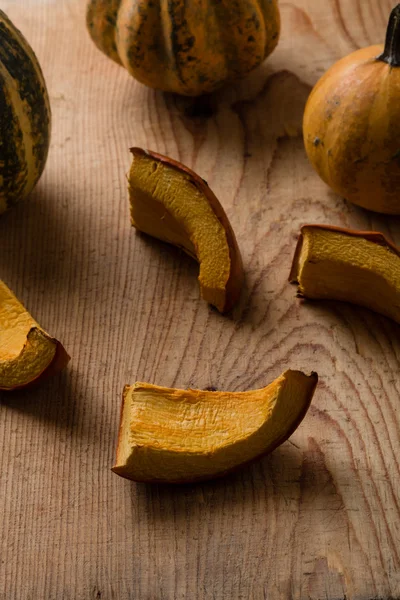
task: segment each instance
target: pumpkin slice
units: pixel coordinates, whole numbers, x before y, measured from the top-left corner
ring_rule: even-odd
[[[136,481],[181,483],[209,479],[220,476],[272,451],[292,434],[304,417],[310,404],[318,379],[316,372],[308,376],[301,372],[288,370],[266,388],[245,392],[215,392],[196,390],[183,390],[160,387],[144,383],[137,383],[124,389],[116,463],[112,470],[120,476]]]
[[[62,345],[55,339],[49,336],[35,321],[6,285],[0,280],[0,390],[13,390],[30,386],[37,383],[65,367],[69,360],[69,357]]]
[[[400,323],[400,251],[380,233],[356,231],[323,225],[306,225],[302,227],[295,254],[289,281],[298,284],[298,296],[310,299],[330,299],[349,302],[365,307],[389,317]]]
[[[228,312],[238,299],[243,284],[243,270],[241,257],[233,230],[221,205],[205,181],[188,168],[173,160],[155,153],[137,148],[132,148],[133,162],[130,172],[129,183],[132,223],[138,230],[181,248],[200,263],[199,281],[202,297],[221,312]]]

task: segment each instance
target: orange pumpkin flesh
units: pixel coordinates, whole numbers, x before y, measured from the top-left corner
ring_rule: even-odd
[[[400,323],[400,251],[380,233],[356,231],[325,225],[306,225],[302,227],[294,258],[289,281],[298,284],[298,296],[313,300],[321,300],[328,299],[348,302],[365,307],[382,314]]]
[[[389,23],[385,47],[375,46],[359,50],[344,58],[329,69],[313,89],[306,106],[303,125],[305,147],[311,163],[323,180],[338,194],[358,205],[374,211],[391,214],[400,214],[400,4],[392,12]]]
[[[265,388],[246,392],[214,392],[198,390],[181,390],[140,383],[125,388],[123,398],[116,462],[112,470],[118,475],[135,481],[181,483],[210,479],[221,476],[272,451],[292,434],[305,416],[311,402],[318,380],[316,372],[308,376],[301,372],[288,370]]]
[[[55,339],[49,336],[35,321],[6,285],[0,280],[0,390],[9,391],[29,387],[42,381],[65,367],[69,360],[68,355],[61,344]]]
[[[200,263],[199,281],[202,297],[221,312],[228,312],[239,298],[243,282],[243,273],[242,260],[233,230],[221,205],[205,181],[187,167],[165,156],[137,148],[130,149],[134,157],[129,177],[129,183],[132,224],[139,230],[181,248]]]
[[[90,0],[87,9],[87,23],[90,35],[98,48],[111,58],[123,66],[139,81],[150,87],[190,96],[195,96],[211,92],[219,87],[225,82],[245,75],[263,61],[277,45],[280,31],[280,18],[277,0],[202,0],[163,2],[159,0]]]

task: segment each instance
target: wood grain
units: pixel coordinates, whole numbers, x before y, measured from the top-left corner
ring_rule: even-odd
[[[181,599],[356,600],[400,598],[400,401],[399,396],[400,328],[384,318],[346,304],[300,303],[287,279],[299,227],[307,221],[380,231],[400,245],[400,219],[377,216],[357,208],[330,193],[308,165],[300,136],[302,111],[311,86],[331,63],[357,47],[383,41],[387,16],[395,0],[296,0],[280,2],[283,26],[281,43],[271,59],[239,85],[227,87],[212,98],[204,111],[197,104],[143,88],[95,49],[85,30],[83,0],[3,0],[2,7],[27,36],[41,61],[50,92],[53,115],[52,147],[45,174],[31,200],[0,219],[0,275],[47,330],[60,339],[73,358],[69,369],[37,391],[1,396],[0,439],[1,474],[0,495],[0,598],[6,600],[177,600]],[[138,379],[168,386],[245,390],[265,385],[288,367],[319,371],[320,384],[308,416],[290,440],[261,462],[221,482],[180,487],[134,485],[112,474],[122,386]],[[228,213],[242,250],[247,277],[245,294],[231,318],[222,317],[199,299],[196,264],[178,251],[135,233],[130,227],[125,175],[130,165],[129,146],[144,146],[181,160],[206,178]]]

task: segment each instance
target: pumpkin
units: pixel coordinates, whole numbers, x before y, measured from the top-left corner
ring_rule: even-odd
[[[9,391],[30,387],[39,383],[63,369],[68,363],[70,358],[61,343],[43,330],[4,282],[0,280],[0,391]]]
[[[196,259],[200,265],[199,281],[202,297],[222,313],[230,311],[240,297],[244,278],[242,261],[235,235],[223,208],[205,181],[190,169],[182,164],[168,157],[138,148],[132,148],[133,161],[129,176],[129,187],[132,225],[138,230],[182,249],[190,256]]]
[[[49,100],[45,82],[39,63],[32,49],[20,31],[15,27],[4,13],[0,10],[0,214],[4,212],[18,201],[29,195],[39,179],[44,169],[48,153],[50,138],[51,117]]]
[[[96,45],[108,56],[123,66],[139,81],[150,87],[189,96],[196,96],[213,91],[225,82],[245,75],[263,61],[273,50],[277,44],[280,30],[280,20],[277,0],[221,0],[217,2],[210,0],[170,0],[166,3],[159,0],[89,0],[87,12],[87,23],[90,34]]]
[[[387,240],[382,233],[358,231],[327,225],[303,225],[298,241],[292,265],[289,281],[298,284],[298,297],[314,300],[324,300],[343,301],[368,308],[384,315],[400,324],[400,250]]]
[[[400,4],[391,12],[385,46],[373,46],[359,50],[342,59],[327,71],[313,89],[306,105],[303,126],[305,148],[312,165],[324,181],[338,194],[358,205],[374,211],[391,214],[400,214]]]
[[[271,452],[291,436],[306,415],[318,382],[318,373],[305,374],[299,371],[287,370],[265,388],[244,392],[225,392],[202,390],[186,390],[167,388],[140,382],[124,388],[117,449],[116,463],[112,469],[119,476],[136,481],[152,483],[185,483],[211,479],[222,476]]]

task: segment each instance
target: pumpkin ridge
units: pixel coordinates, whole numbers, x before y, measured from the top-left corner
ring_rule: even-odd
[[[32,139],[32,157],[27,156],[28,164],[33,160],[38,177],[42,174],[48,151],[50,132],[50,108],[48,98],[45,92],[45,84],[43,75],[35,55],[25,42],[21,33],[17,30],[13,32],[11,22],[0,13],[0,35],[1,39],[0,50],[0,62],[5,72],[5,76],[11,84],[17,82],[17,88],[15,94],[21,106],[21,114],[19,120],[24,120],[27,125],[21,127],[25,141]],[[28,188],[22,192],[25,196],[34,185],[27,180]]]
[[[375,75],[373,71],[366,71],[358,85],[351,89],[351,92],[347,92],[349,97],[345,104],[354,106],[354,100],[360,93],[360,89],[365,86],[368,88],[371,80],[375,81]],[[337,130],[334,123],[335,115],[336,114],[332,113],[332,119],[329,120],[326,127],[325,134],[328,137],[332,136],[332,131],[335,134],[334,141],[326,151],[332,150],[334,151],[340,141],[342,136],[342,132]],[[355,151],[360,148],[359,141],[360,133],[356,132],[354,135],[354,142],[351,137],[346,144],[345,155],[350,159],[350,152]],[[359,121],[364,131],[363,139],[368,140],[370,129],[373,124],[369,117],[363,121]],[[328,160],[328,167],[329,181],[332,185],[336,177],[336,173],[333,169],[333,165]],[[375,101],[379,99],[379,90],[376,88],[373,97],[370,101],[370,107],[369,114],[373,113]],[[352,162],[364,160],[368,160],[368,156],[360,156],[358,157],[352,156]],[[358,77],[361,78],[360,65],[354,69],[358,71]],[[348,124],[343,125],[347,127]]]
[[[197,81],[193,82],[191,75],[192,70],[187,61],[189,51],[197,45],[196,32],[192,30],[190,25],[191,21],[186,1],[178,0],[166,0],[168,7],[168,11],[170,31],[169,35],[170,45],[170,54],[171,64],[177,78],[181,82],[185,89],[185,93],[190,94],[193,86],[197,87]],[[180,16],[177,20],[177,12]]]
[[[117,17],[105,24],[105,10],[107,0],[89,0],[87,22],[91,37],[100,49],[114,59],[118,53],[118,60],[135,78],[149,86],[165,91],[195,96],[213,92],[225,82],[245,75],[261,63],[277,44],[280,27],[279,9],[276,0],[108,0],[118,6]],[[116,40],[113,48],[109,39],[104,42],[105,32],[113,27]]]
[[[86,15],[86,23],[91,37],[97,47],[104,53],[117,63],[121,65],[116,40],[116,27],[118,14],[122,0],[89,0]]]
[[[229,77],[229,71],[233,72],[237,74],[241,69],[237,70],[240,63],[239,44],[235,43],[236,40],[232,42],[232,32],[231,28],[228,28],[226,24],[226,18],[221,14],[219,19],[217,11],[219,7],[221,9],[221,13],[225,13],[230,10],[233,10],[231,6],[227,8],[223,2],[213,8],[216,15],[216,21],[221,38],[222,45],[224,50],[223,54],[224,62],[224,77]]]
[[[160,14],[160,18],[163,12],[168,15],[168,19],[161,18],[161,26],[164,36],[164,40],[165,46],[168,50],[168,56],[170,67],[174,74],[186,88],[186,82],[183,77],[178,61],[178,54],[175,50],[179,51],[179,46],[177,42],[177,34],[175,30],[174,21],[176,17],[173,11],[173,4],[179,4],[179,2],[174,2],[174,0],[160,0],[161,9]]]
[[[230,57],[229,53],[231,49],[231,45],[229,42],[229,34],[230,32],[226,26],[226,24],[223,19],[218,18],[218,8],[221,8],[221,4],[217,5],[211,5],[210,10],[214,16],[215,21],[220,37],[222,47],[224,51],[221,54],[223,61],[223,77],[226,78],[228,77],[229,70],[232,66],[232,63],[236,64],[238,55],[237,54],[237,49],[235,49],[235,54],[234,58]]]
[[[276,0],[255,0],[260,9],[263,21],[264,29],[264,58],[266,58],[275,48],[279,40],[280,30],[280,25],[281,23],[279,9]],[[275,26],[271,29],[271,22]]]
[[[0,21],[5,30],[3,30],[3,34],[8,34],[9,39],[14,39],[17,33],[19,47],[25,54],[26,61],[29,61],[34,75],[36,78],[38,83],[42,88],[46,87],[44,76],[39,62],[33,50],[23,35],[13,24],[4,12],[0,9]],[[51,112],[50,102],[47,94],[43,99],[45,103],[47,111]],[[4,44],[4,38],[2,35],[2,41]]]
[[[171,40],[169,28],[168,9],[169,0],[160,0],[151,3],[147,13],[146,8],[147,0],[140,0],[136,4],[136,11],[135,16],[132,20],[132,27],[130,33],[131,45],[127,60],[127,68],[138,80],[152,87],[158,87],[165,91],[172,91],[170,81],[171,77],[175,78],[176,74],[173,67],[174,55],[170,44]],[[132,0],[125,0],[123,10],[127,11]],[[122,24],[124,15],[120,15]],[[154,85],[156,80],[159,86]],[[147,57],[146,54],[146,43],[147,45]],[[129,28],[125,23],[125,28]]]
[[[23,35],[13,24],[4,12],[0,10],[0,80],[1,84],[0,101],[0,177],[1,181],[0,202],[0,213],[4,212],[20,199],[24,199],[33,189],[43,172],[47,159],[51,130],[51,115],[50,104],[43,74],[35,53]]]
[[[185,4],[180,3],[179,1],[171,0],[167,0],[167,9],[169,18],[170,30],[169,38],[170,42],[171,48],[170,56],[174,65],[174,69],[178,78],[179,78],[183,85],[186,86],[186,83],[182,75],[181,68],[179,62],[179,57],[181,46],[178,41],[178,33],[179,25],[176,24],[176,13],[174,13],[174,8],[178,9],[181,8],[184,12],[185,8]],[[181,22],[184,23],[185,22],[184,18],[181,18]],[[164,39],[169,39],[166,35]]]
[[[18,200],[25,186],[27,167],[22,141],[23,135],[19,121],[16,117],[11,99],[8,93],[7,85],[2,70],[2,66],[0,63],[0,139],[5,139],[14,140],[14,143],[0,143],[0,164],[3,165],[0,172],[0,176],[2,180],[2,191],[0,191],[0,214],[4,211],[12,207],[14,203]]]
[[[266,32],[268,28],[268,24],[266,16],[265,5],[264,0],[254,0],[255,4],[257,5],[260,17],[260,19],[264,26],[263,28],[264,34],[264,42],[263,44],[264,48],[263,61],[267,54],[268,44],[268,37],[265,33]]]

